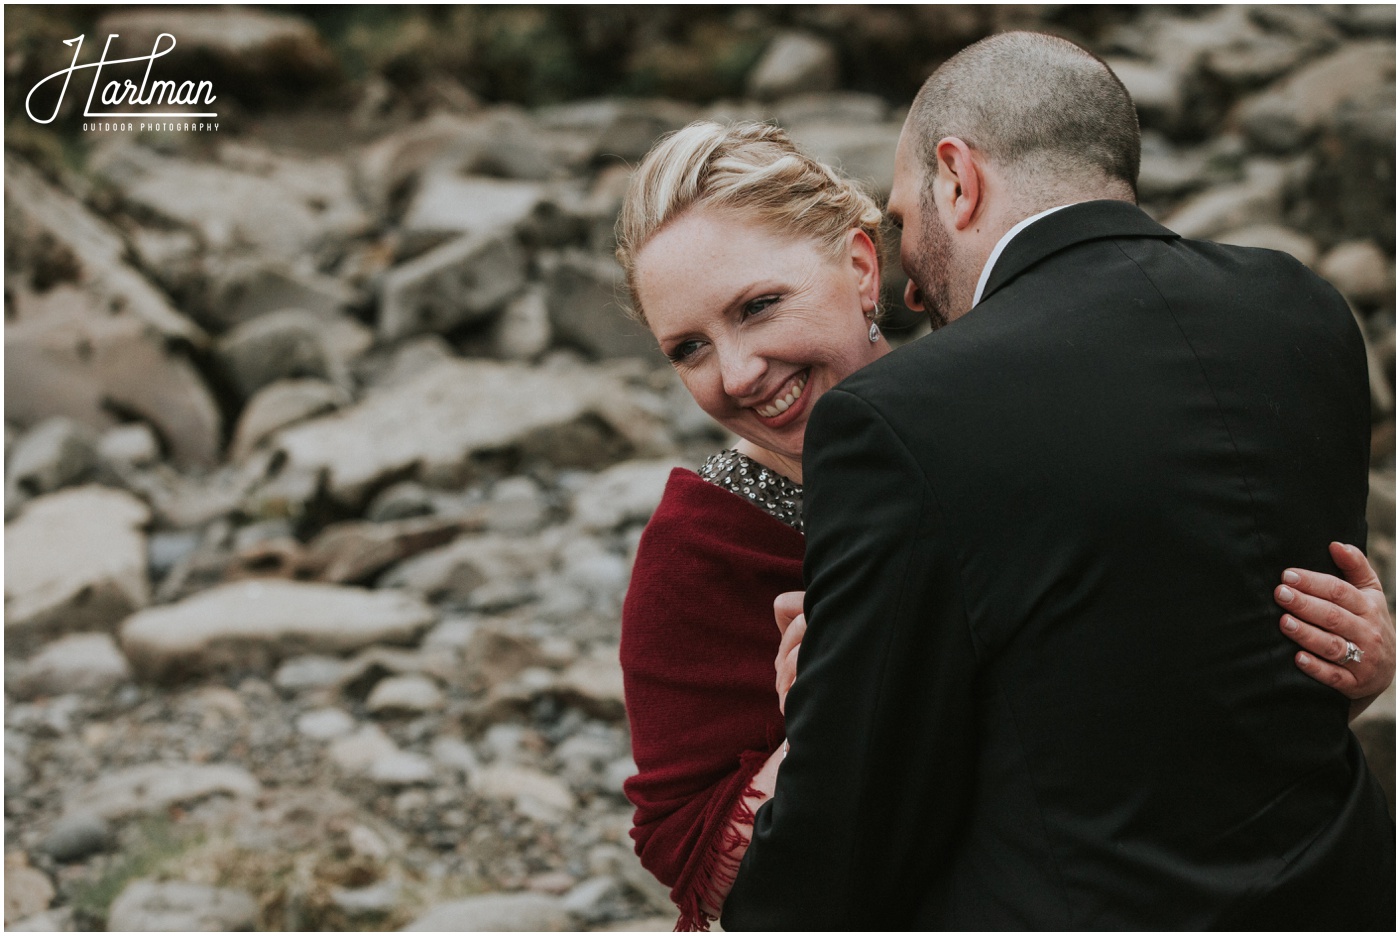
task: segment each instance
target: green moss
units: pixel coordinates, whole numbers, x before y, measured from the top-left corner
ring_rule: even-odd
[[[79,926],[99,926],[104,924],[113,901],[131,881],[148,877],[158,877],[173,871],[179,867],[181,858],[200,843],[202,837],[180,829],[168,818],[159,817],[146,820],[127,832],[131,841],[95,878],[74,884],[69,896]]]

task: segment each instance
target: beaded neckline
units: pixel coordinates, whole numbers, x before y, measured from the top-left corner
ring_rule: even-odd
[[[799,531],[803,532],[802,509],[802,487],[786,477],[756,462],[732,448],[710,456],[698,472],[701,478],[744,498],[777,519]]]

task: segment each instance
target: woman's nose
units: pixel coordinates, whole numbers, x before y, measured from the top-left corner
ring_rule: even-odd
[[[724,391],[730,397],[743,402],[748,400],[761,389],[762,379],[766,371],[766,363],[762,357],[739,349],[732,349],[721,353],[721,373]]]

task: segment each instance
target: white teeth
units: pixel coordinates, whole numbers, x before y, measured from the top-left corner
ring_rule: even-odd
[[[760,415],[766,418],[774,418],[789,409],[802,395],[807,381],[807,375],[804,374],[795,379],[786,394],[769,407],[755,409]]]

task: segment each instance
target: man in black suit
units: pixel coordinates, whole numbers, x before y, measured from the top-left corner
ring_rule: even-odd
[[[890,213],[904,228],[902,259],[912,280],[908,299],[947,327],[876,362],[823,396],[806,436],[807,626],[799,675],[786,702],[789,751],[722,916],[726,929],[1392,928],[1394,921],[1394,825],[1347,723],[1347,700],[1298,671],[1271,596],[1283,568],[1328,568],[1328,541],[1364,542],[1370,406],[1362,340],[1346,305],[1333,289],[1285,254],[1182,240],[1137,209],[1138,127],[1129,95],[1102,62],[1065,40],[1014,32],[983,41],[946,63],[923,88],[902,133]]]

